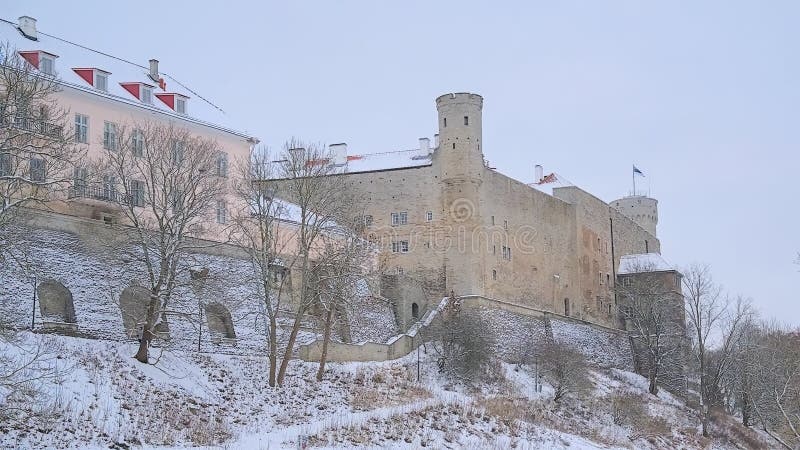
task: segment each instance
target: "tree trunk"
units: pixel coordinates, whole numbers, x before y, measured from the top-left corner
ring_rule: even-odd
[[[277,384],[282,386],[287,370],[289,361],[291,358],[294,344],[301,324],[301,320],[304,313],[298,309],[290,334],[277,377]]]
[[[149,345],[154,336],[152,331],[155,324],[159,301],[158,292],[151,291],[146,317],[146,322],[142,334],[138,350],[134,357],[140,362],[145,364],[149,363],[148,352],[149,354]]]
[[[649,390],[650,394],[654,395],[658,395],[657,373],[655,370],[651,369],[649,372]]]
[[[274,314],[268,319],[270,320],[269,341],[269,385],[274,388],[276,384],[277,354],[277,322]]]
[[[330,339],[333,317],[333,313],[336,305],[331,305],[327,313],[325,323],[322,348],[319,365],[318,371],[316,377],[317,381],[322,381],[325,365],[327,357],[328,346]]]

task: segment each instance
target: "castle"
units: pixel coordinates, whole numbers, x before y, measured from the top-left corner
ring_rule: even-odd
[[[656,236],[657,200],[643,196],[630,196],[607,203],[579,188],[559,180],[556,174],[544,176],[539,165],[532,173],[532,184],[515,180],[488,166],[485,159],[482,135],[482,96],[471,93],[452,93],[436,98],[439,131],[432,147],[428,138],[422,138],[418,149],[367,155],[347,155],[346,144],[331,145],[331,164],[342,165],[354,192],[363,202],[363,216],[356,218],[368,238],[379,243],[387,256],[384,262],[384,273],[419,281],[425,292],[425,304],[408,301],[398,307],[398,313],[408,322],[447,294],[476,295],[515,303],[616,328],[621,327],[614,290],[621,256],[660,252],[660,242]],[[553,184],[552,194],[545,191]]]

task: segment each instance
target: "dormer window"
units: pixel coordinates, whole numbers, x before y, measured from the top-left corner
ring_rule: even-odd
[[[99,89],[99,90],[107,92],[108,90],[108,78],[107,74],[102,72],[96,71],[95,74],[95,88]]]
[[[17,53],[31,65],[39,70],[43,74],[54,76],[55,74],[55,60],[58,56],[51,53],[39,50],[33,51],[21,51]]]
[[[153,88],[147,85],[142,85],[141,97],[141,101],[146,104],[152,104],[152,98]]]
[[[181,94],[175,93],[155,93],[154,95],[160,100],[167,106],[175,111],[180,114],[187,114],[187,107],[188,97]]]
[[[128,83],[120,83],[120,87],[121,86],[132,95],[138,99],[143,103],[148,104],[152,104],[153,86],[144,83],[136,82],[130,82]]]
[[[108,92],[108,76],[112,73],[96,68],[73,68],[74,72],[92,86],[101,91]]]
[[[40,71],[45,74],[53,76],[55,73],[55,59],[50,55],[46,54],[42,54],[40,61]]]
[[[186,114],[186,102],[185,98],[177,97],[176,99],[175,108],[176,112],[180,113],[181,114]]]

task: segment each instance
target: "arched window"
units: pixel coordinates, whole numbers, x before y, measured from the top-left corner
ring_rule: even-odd
[[[566,298],[564,300],[564,312],[565,316],[569,316],[570,314],[570,305],[569,300],[570,299]]]
[[[419,307],[417,303],[412,303],[412,318],[417,319],[419,318]]]

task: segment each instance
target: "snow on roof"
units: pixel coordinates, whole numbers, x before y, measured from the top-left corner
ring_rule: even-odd
[[[245,133],[236,130],[230,117],[220,108],[166,73],[159,72],[159,77],[164,79],[168,91],[191,99],[186,106],[186,114],[179,114],[153,95],[152,104],[145,104],[123,87],[119,83],[143,83],[151,86],[158,85],[149,76],[149,68],[103,52],[99,51],[38,31],[38,40],[34,41],[23,36],[16,24],[0,18],[0,42],[8,42],[11,48],[21,52],[30,51],[40,51],[57,56],[55,63],[56,75],[62,85],[95,95],[131,105],[145,110],[156,111],[175,118],[206,126],[247,138],[252,138]],[[107,92],[95,88],[75,72],[72,68],[86,68],[97,69],[108,73]],[[154,94],[167,92],[155,86]]]
[[[665,260],[660,254],[654,253],[647,253],[645,254],[640,254],[626,255],[621,257],[618,273],[620,275],[640,273],[677,270]]]
[[[378,153],[348,156],[346,166],[346,172],[351,173],[365,172],[385,170],[417,167],[430,166],[432,162],[430,155],[421,155],[419,148],[418,149],[406,150]]]

